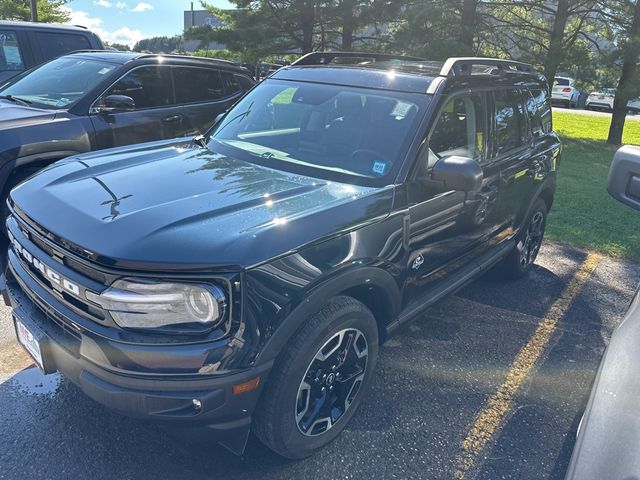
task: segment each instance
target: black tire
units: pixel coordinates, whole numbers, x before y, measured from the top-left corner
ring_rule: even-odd
[[[518,237],[515,248],[497,265],[497,270],[502,277],[510,279],[515,279],[522,278],[531,270],[543,241],[547,217],[547,208],[546,204],[542,199],[538,198],[535,202],[531,211]]]
[[[10,192],[13,188],[25,180],[38,170],[35,169],[25,168],[24,169],[15,171],[9,176],[0,196],[0,232],[3,236],[8,237],[8,234],[6,224],[6,220],[10,214],[7,204],[7,200]]]
[[[332,299],[299,330],[288,343],[287,348],[276,361],[264,390],[254,417],[254,434],[268,447],[285,458],[298,459],[307,457],[336,438],[342,431],[356,411],[371,381],[378,353],[378,331],[375,318],[368,308],[360,302],[350,297],[340,296]],[[335,420],[324,424],[327,429],[322,430],[322,421],[330,418],[316,419],[320,412],[305,421],[304,414],[315,414],[310,402],[315,401],[314,391],[320,393],[320,388],[326,398],[337,397],[333,403],[319,402],[331,406],[330,415],[336,414],[335,409],[341,406],[345,409]],[[322,376],[320,366],[328,365],[337,361],[340,365],[337,370],[328,366],[326,372],[330,375],[336,372],[330,384],[327,375]],[[343,369],[354,361],[361,362],[357,369],[342,374]],[[339,379],[342,377],[356,378],[351,384]],[[337,350],[332,350],[336,336],[340,338]],[[362,364],[362,345],[366,345],[366,356]],[[317,359],[324,352],[328,355],[327,359]],[[303,430],[307,423],[311,424],[305,434]],[[341,393],[348,391],[343,398]]]

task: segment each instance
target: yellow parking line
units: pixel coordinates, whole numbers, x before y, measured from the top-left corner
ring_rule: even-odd
[[[506,415],[511,409],[516,393],[541,356],[557,328],[559,322],[567,312],[573,300],[582,288],[602,258],[599,254],[589,253],[586,258],[559,298],[552,305],[525,346],[520,351],[514,360],[504,381],[497,390],[487,401],[475,418],[473,423],[461,445],[461,451],[454,462],[453,479],[462,480],[469,471],[474,467],[479,456],[484,450],[500,427]]]

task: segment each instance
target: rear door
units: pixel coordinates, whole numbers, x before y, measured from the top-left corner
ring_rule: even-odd
[[[212,126],[216,116],[226,111],[245,91],[233,74],[221,69],[199,66],[176,66],[172,68],[177,102],[183,105],[182,110],[185,120],[186,135],[193,135],[206,132]]]
[[[540,166],[539,160],[534,153],[532,134],[530,130],[525,100],[529,97],[527,90],[513,89],[501,89],[494,92],[493,126],[495,130],[493,149],[494,155],[494,163],[500,167],[501,178],[498,205],[506,236],[510,236],[518,227],[524,213],[528,207],[535,192],[535,177]]]
[[[96,149],[99,149],[184,136],[186,132],[185,121],[181,106],[176,103],[173,89],[172,78],[169,66],[157,65],[135,67],[113,84],[96,102],[94,106],[100,105],[101,99],[109,95],[125,95],[131,97],[135,103],[135,110],[131,111],[114,113],[93,113],[91,117],[96,133]]]

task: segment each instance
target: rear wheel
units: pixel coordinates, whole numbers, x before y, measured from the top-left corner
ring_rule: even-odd
[[[376,320],[366,306],[350,297],[336,297],[310,319],[288,344],[287,350],[283,352],[275,364],[255,415],[254,432],[263,443],[283,457],[294,459],[304,458],[330,442],[339,435],[355,412],[371,380],[378,353],[378,334]]]
[[[519,236],[518,240],[514,249],[498,265],[499,272],[506,278],[515,279],[525,276],[531,269],[540,250],[544,236],[546,226],[547,212],[547,208],[545,202],[541,199],[537,199],[525,225]]]

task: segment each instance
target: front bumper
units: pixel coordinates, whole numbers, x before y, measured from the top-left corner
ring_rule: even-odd
[[[74,383],[89,397],[111,409],[127,416],[181,426],[203,425],[220,437],[222,443],[237,453],[242,451],[251,423],[251,417],[272,363],[226,374],[191,376],[155,373],[146,375],[137,372],[113,371],[88,359],[82,354],[85,346],[92,352],[100,338],[81,329],[77,330],[60,321],[60,316],[36,295],[38,284],[26,285],[33,280],[14,271],[21,266],[12,262],[10,253],[9,267],[0,283],[3,297],[13,309],[13,315],[40,339],[45,368],[50,371],[58,371]],[[165,365],[184,362],[186,356],[194,354],[190,346],[170,345],[155,345],[158,361]],[[243,393],[234,394],[233,387],[256,378],[260,378],[257,388]],[[136,345],[123,343],[118,345],[118,356],[136,358]]]

